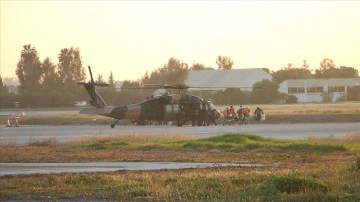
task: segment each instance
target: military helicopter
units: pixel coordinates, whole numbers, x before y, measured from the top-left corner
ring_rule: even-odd
[[[123,106],[109,106],[96,90],[96,86],[101,86],[105,87],[110,85],[108,84],[100,84],[94,82],[90,66],[88,66],[91,81],[87,82],[79,82],[78,85],[83,85],[91,98],[90,104],[95,107],[89,108],[85,108],[80,111],[80,114],[95,114],[113,118],[116,120],[111,124],[111,128],[114,128],[117,122],[122,119],[127,119],[138,122],[153,121],[175,121],[179,127],[190,121],[194,127],[196,125],[201,126],[208,125],[212,122],[216,124],[216,120],[220,117],[221,113],[210,100],[205,100],[201,97],[185,93],[173,94],[167,94],[152,96],[139,103],[136,103]],[[162,88],[169,89],[177,89],[181,90],[190,88],[189,86],[183,85],[163,85]],[[145,89],[153,89],[159,87],[159,85],[148,85],[143,87]]]

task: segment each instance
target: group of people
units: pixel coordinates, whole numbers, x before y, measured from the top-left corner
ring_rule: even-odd
[[[224,121],[223,125],[225,125],[227,123],[234,125],[234,123],[238,121],[240,125],[241,124],[247,124],[247,120],[250,120],[251,116],[251,111],[249,107],[247,106],[243,107],[242,105],[235,113],[235,108],[232,106],[231,105],[229,109],[228,107],[223,111]],[[257,123],[260,123],[263,118],[264,114],[263,110],[260,108],[258,106],[254,112],[254,118]]]

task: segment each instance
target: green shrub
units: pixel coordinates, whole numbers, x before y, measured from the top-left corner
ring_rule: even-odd
[[[277,177],[271,180],[271,182],[277,190],[281,193],[291,194],[304,193],[308,191],[318,192],[325,193],[329,190],[329,186],[323,183],[317,179],[309,177],[305,177],[295,174],[289,174],[291,175]]]
[[[225,135],[208,138],[206,138],[200,141],[207,141],[219,143],[244,143],[248,138],[248,140],[259,141],[263,141],[266,139],[257,135],[241,134],[225,134]]]
[[[101,149],[105,149],[107,147],[103,144],[105,143],[96,142],[94,143],[92,143],[86,146],[85,147],[89,149],[93,149],[97,150]]]

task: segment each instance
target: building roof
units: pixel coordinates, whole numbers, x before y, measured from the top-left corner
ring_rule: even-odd
[[[223,90],[227,88],[232,88],[237,87],[241,89],[247,89],[252,87],[256,82],[260,82],[264,79],[272,80],[272,76],[260,68],[249,68],[247,69],[242,69],[220,70],[195,70],[189,71],[188,77],[185,84],[191,87],[197,87],[201,88],[205,87],[212,90]],[[214,87],[214,89],[211,89],[211,87]],[[196,89],[191,90],[197,90]]]
[[[293,79],[287,80],[281,83],[280,86],[284,86],[285,85],[288,87],[292,87],[311,86],[315,86],[313,87],[320,86],[359,86],[360,84],[360,79],[359,77],[357,78],[339,78],[319,79]]]

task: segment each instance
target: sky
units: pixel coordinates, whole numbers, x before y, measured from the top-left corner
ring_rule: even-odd
[[[41,62],[48,56],[54,64],[58,64],[58,55],[63,48],[79,47],[84,67],[91,66],[94,75],[102,74],[106,79],[112,71],[115,80],[140,80],[146,71],[150,72],[164,66],[172,56],[192,66],[195,62],[217,69],[216,60],[218,56],[230,57],[234,62],[233,69],[252,68],[268,68],[272,71],[277,71],[291,63],[300,68],[306,59],[310,69],[318,69],[321,61],[326,58],[333,59],[337,67],[342,66],[353,67],[360,71],[360,1],[166,1],[34,1],[0,0],[1,15],[0,32],[0,74],[2,78],[16,77],[15,71],[24,45],[29,44],[36,48]]]

